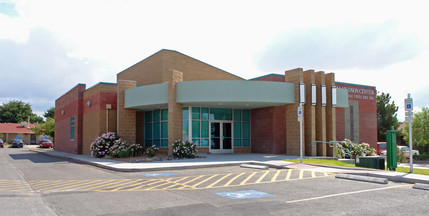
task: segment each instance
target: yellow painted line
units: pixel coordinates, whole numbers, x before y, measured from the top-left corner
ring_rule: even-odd
[[[291,176],[291,174],[293,170],[291,169],[289,169],[287,174],[285,180],[289,180]]]
[[[126,182],[130,180],[128,179],[122,179],[120,180],[116,180],[110,183],[104,184],[102,184],[96,187],[92,187],[86,188],[83,190],[88,191],[110,191],[120,186],[124,185],[124,183],[128,183]],[[83,189],[78,189],[78,190],[82,190]]]
[[[217,184],[223,180],[233,174],[231,173],[230,173],[226,175],[216,181],[205,188],[210,188]]]
[[[315,200],[321,199],[334,197],[339,196],[347,195],[360,193],[369,192],[381,190],[385,190],[394,188],[405,187],[409,187],[413,186],[412,184],[409,184],[405,185],[398,185],[389,187],[385,187],[372,189],[363,190],[350,192],[340,193],[328,195],[317,197],[310,198],[297,200],[290,201],[286,201],[287,204],[301,202]]]
[[[128,183],[130,184],[125,184],[121,186],[123,187],[118,187],[114,189],[110,190],[113,191],[117,191],[123,189],[123,188],[132,187],[136,185],[140,185],[141,184],[146,183],[153,180],[154,179],[137,179],[133,182]]]
[[[255,183],[260,183],[267,175],[270,171],[266,171]]]
[[[178,183],[181,181],[185,179],[189,178],[189,176],[185,177],[184,177],[178,180],[172,181],[169,182],[174,184],[162,189],[166,190],[170,188],[174,187],[178,185],[183,185],[183,187],[184,187],[188,186],[185,184],[185,185],[182,183]]]
[[[192,185],[192,187],[195,187],[202,184],[207,181],[219,175],[220,174],[216,174],[214,175],[213,175],[210,177],[196,184]]]
[[[299,177],[299,179],[302,179],[303,178],[304,170],[300,170]]]
[[[316,177],[316,175],[315,171],[311,171],[311,177],[314,178]]]
[[[234,181],[241,176],[245,174],[245,172],[242,173],[238,175],[237,175],[231,179],[224,185],[222,186],[224,187],[228,186]]]
[[[158,185],[152,186],[154,187],[147,188],[144,190],[150,190],[164,185],[171,184],[173,183],[174,185],[174,182],[166,181],[167,182]]]
[[[206,175],[202,175],[198,176],[188,181],[183,183],[184,185],[188,184],[193,181],[197,180],[205,176]]]
[[[103,181],[101,180],[69,180],[67,181],[61,181],[55,182],[50,184],[48,183],[41,185],[33,184],[33,187],[40,191],[42,191],[46,189],[48,189],[51,191],[54,189],[58,188],[65,187],[72,185],[72,186],[77,184],[82,185],[82,181],[85,184],[94,184],[92,183],[99,181]]]
[[[271,180],[271,182],[275,182],[281,171],[282,170],[278,170]]]
[[[248,176],[245,180],[244,180],[238,185],[243,185],[254,176],[257,172],[253,172],[252,174]]]
[[[142,185],[141,185],[137,187],[126,190],[128,191],[135,191],[137,189],[142,188],[146,186],[155,185],[153,184],[159,183],[164,181],[168,181],[172,178],[170,178],[165,180],[161,179],[150,179],[154,181],[148,184]]]
[[[68,191],[68,189],[73,190],[78,190],[89,191],[94,190],[98,188],[107,186],[108,185],[115,184],[117,181],[117,179],[113,179],[115,180],[101,180],[98,182],[94,184],[88,185],[90,184],[81,185],[83,184],[78,184],[72,185],[68,187],[65,187],[64,189],[60,189],[60,191]],[[64,190],[65,188],[67,190]]]

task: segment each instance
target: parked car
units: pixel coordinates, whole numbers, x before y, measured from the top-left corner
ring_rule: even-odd
[[[3,148],[4,146],[3,140],[1,138],[0,140],[0,148]]]
[[[39,147],[42,148],[52,148],[53,146],[53,144],[51,140],[47,139],[43,139],[40,143]]]
[[[398,150],[400,151],[404,151],[406,157],[409,158],[410,156],[410,150],[408,146],[397,146]],[[413,156],[415,155],[419,155],[419,151],[417,150],[412,150],[412,154]],[[387,156],[387,150],[383,150],[385,151],[382,151],[381,156]]]
[[[17,139],[13,140],[12,144],[12,148],[24,148],[22,147],[26,144],[20,139]]]
[[[377,142],[377,147],[376,151],[377,149],[377,154],[380,155],[382,154],[382,151],[386,150],[386,142]]]

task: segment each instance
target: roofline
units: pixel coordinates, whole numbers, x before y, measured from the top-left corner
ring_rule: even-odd
[[[57,100],[61,98],[67,94],[72,90],[77,87],[77,86],[82,85],[86,87],[86,84],[82,83],[79,83],[73,87],[65,93],[56,99]]]
[[[340,82],[336,81],[335,83],[347,85],[357,86],[366,87],[373,88],[377,88],[374,86],[364,85],[358,84],[354,84],[350,83]]]
[[[106,85],[117,85],[117,83],[104,82],[100,82],[98,83],[97,83],[92,86],[84,91],[85,92],[99,85],[105,84]]]
[[[278,76],[285,77],[285,75],[272,73],[270,74],[269,74],[253,78],[249,79],[250,80],[260,79],[261,78],[271,76]]]
[[[175,50],[166,49],[162,49],[160,50],[138,62],[127,68],[118,73],[117,74],[117,75],[125,71],[141,62],[146,60],[151,57],[161,52],[162,51],[166,51],[175,52],[185,56],[189,58],[193,59],[209,66],[215,68],[224,72],[232,75],[244,80],[247,80],[243,78],[227,71],[221,69],[212,65],[202,61],[190,56]]]

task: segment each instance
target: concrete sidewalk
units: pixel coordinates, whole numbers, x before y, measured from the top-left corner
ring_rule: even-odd
[[[289,169],[299,169],[323,172],[339,173],[343,173],[368,176],[375,177],[386,178],[391,181],[410,183],[420,183],[429,184],[429,176],[414,174],[380,170],[353,168],[349,168],[329,166],[304,164],[282,161],[285,159],[294,159],[300,157],[294,156],[252,153],[248,154],[201,154],[202,158],[192,159],[171,160],[163,161],[150,162],[130,163],[113,160],[96,158],[86,155],[78,155],[50,150],[45,150],[34,147],[29,147],[30,151],[33,151],[50,156],[75,162],[87,164],[111,170],[123,172],[165,171],[167,170],[211,167],[230,166],[238,166],[242,164],[254,164],[267,166],[272,168]]]

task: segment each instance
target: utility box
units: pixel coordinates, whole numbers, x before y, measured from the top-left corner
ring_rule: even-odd
[[[391,130],[386,130],[386,139],[387,159],[387,169],[392,171],[396,171],[397,165],[397,152],[396,133],[399,131],[395,131],[392,125]]]
[[[385,160],[383,157],[375,156],[368,156],[364,157],[359,157],[358,162],[357,161],[356,166],[361,167],[377,169],[384,170],[385,168]]]

